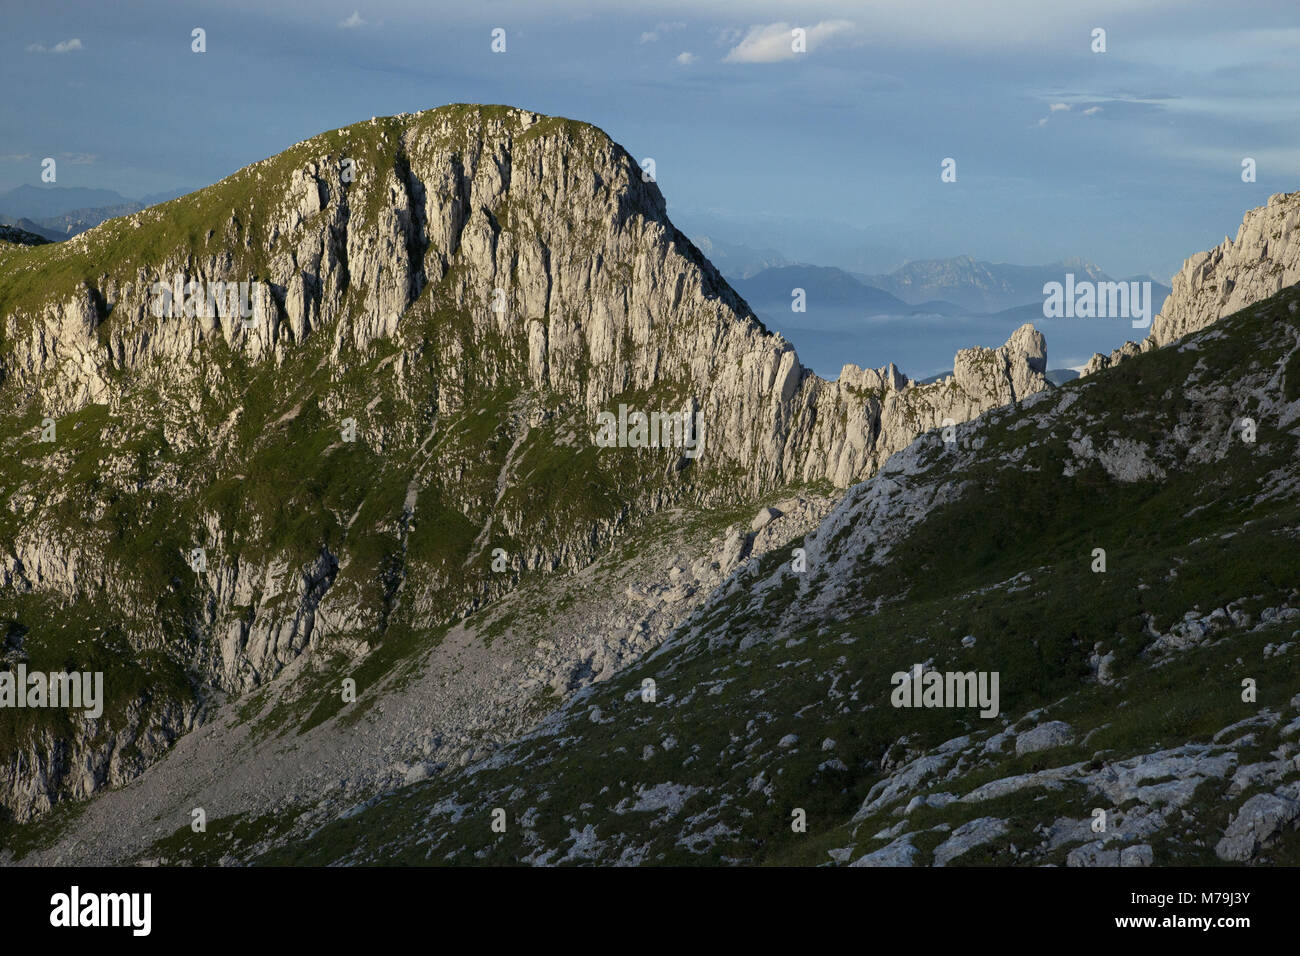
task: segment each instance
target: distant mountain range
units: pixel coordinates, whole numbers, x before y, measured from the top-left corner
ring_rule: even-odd
[[[27,233],[35,236],[47,242],[52,241],[59,241],[68,237],[25,217],[11,217],[0,214],[0,227]]]
[[[1050,319],[1044,316],[1044,284],[1064,281],[1067,274],[1097,282],[1116,281],[1095,264],[1079,258],[1039,266],[993,263],[962,255],[951,259],[915,261],[885,275],[866,276],[831,267],[791,263],[767,268],[747,277],[729,276],[730,281],[768,325],[794,342],[802,359],[822,375],[834,377],[846,361],[872,367],[892,359],[911,376],[936,376],[956,349],[974,344],[996,347],[1012,330],[1029,321],[1048,334],[1057,368],[1080,368],[1094,352],[1108,352],[1136,334],[1126,319]],[[1156,314],[1171,288],[1144,275],[1123,280],[1151,282],[1152,315]],[[803,289],[803,311],[792,310],[794,289]]]
[[[1104,280],[1106,276],[1100,268],[1087,260],[1076,258],[1041,266],[1029,266],[982,261],[967,255],[953,258],[913,261],[885,275],[858,275],[864,283],[914,302],[930,299],[949,300],[973,311],[990,313],[1041,299],[1043,283],[1060,280],[1065,272],[1073,272],[1078,279]]]
[[[725,275],[731,278],[747,278],[769,268],[792,265],[792,262],[773,249],[757,249],[747,245],[723,242],[706,235],[692,236],[692,240],[719,269]]]
[[[874,312],[885,314],[905,314],[913,311],[913,307],[902,299],[890,293],[863,283],[849,273],[838,268],[803,265],[787,265],[763,270],[752,277],[732,280],[734,287],[748,299],[766,304],[780,301],[788,306],[792,302],[794,289],[803,289],[806,296],[814,298],[817,304],[856,308],[867,314]]]
[[[109,219],[137,212],[152,205],[183,195],[190,190],[178,190],[148,194],[137,199],[128,198],[112,190],[74,187],[22,185],[0,193],[0,224],[11,225],[55,241],[66,239],[79,234]]]
[[[793,289],[803,287],[810,301],[836,306],[855,306],[891,314],[929,313],[938,315],[995,314],[1032,307],[1040,319],[1044,283],[1062,281],[1068,272],[1078,280],[1115,281],[1098,266],[1079,257],[1039,266],[984,262],[966,255],[953,258],[912,262],[889,274],[872,276],[854,273],[837,268],[802,264],[779,264],[748,275],[727,275],[733,285],[747,297],[764,304],[790,301]],[[1151,281],[1154,299],[1162,302],[1170,287],[1146,275],[1126,277],[1124,281]]]

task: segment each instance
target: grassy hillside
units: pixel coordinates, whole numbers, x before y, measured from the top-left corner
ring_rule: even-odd
[[[1300,510],[1294,401],[1300,397],[1300,294],[1289,289],[1170,348],[1146,354],[1031,403],[987,414],[963,437],[960,455],[930,437],[910,451],[908,465],[873,478],[911,488],[951,481],[965,491],[922,517],[879,565],[868,547],[855,558],[853,527],[802,587],[774,553],[739,587],[702,612],[680,641],[588,693],[544,731],[461,773],[415,784],[258,858],[263,864],[589,862],[822,864],[859,858],[909,832],[920,864],[961,825],[991,817],[1003,830],[956,858],[955,863],[1062,863],[1088,840],[1091,809],[1109,809],[1115,846],[1151,845],[1157,865],[1217,863],[1213,848],[1243,800],[1300,779],[1294,760],[1300,688],[1300,584]],[[970,710],[893,708],[890,675],[924,660],[939,670],[999,671],[1002,718],[986,721]],[[1024,731],[1047,719],[1069,722],[1075,742],[1037,753],[986,745],[997,733]],[[1133,475],[1076,451],[1085,435],[1103,450],[1134,442],[1163,474]],[[1257,860],[1300,863],[1300,836],[1290,829]],[[1190,767],[1143,778],[1141,768],[1190,745]],[[1142,784],[1117,804],[1100,787],[1108,772]],[[1218,610],[1208,635],[1173,641],[1183,623]],[[898,801],[862,808],[901,773],[911,781]],[[918,807],[901,817],[907,798],[933,792],[966,799]],[[179,860],[197,851],[179,838],[159,851]],[[1256,419],[1257,441],[1242,442],[1238,421]],[[1095,654],[1111,654],[1106,683],[1097,679]],[[646,678],[657,682],[657,701],[647,704],[639,693]],[[799,621],[799,609],[833,593],[830,603]],[[978,787],[1024,774],[1043,776],[978,792]],[[1242,702],[1244,678],[1258,682],[1257,701]],[[807,833],[791,830],[796,807],[807,813]],[[1106,549],[1106,573],[1091,570],[1096,547]],[[1082,831],[1058,840],[1048,833],[1071,822]],[[506,832],[492,830],[494,808],[506,811]]]

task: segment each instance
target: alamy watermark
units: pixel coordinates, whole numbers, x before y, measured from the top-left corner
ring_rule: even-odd
[[[61,708],[84,709],[88,718],[95,719],[101,716],[103,708],[103,672],[58,673],[28,672],[25,664],[19,663],[14,671],[0,671],[0,708]]]
[[[245,327],[255,325],[260,317],[260,300],[253,295],[257,282],[239,282],[216,280],[204,282],[197,280],[186,281],[177,273],[170,284],[160,281],[153,283],[150,300],[150,313],[157,318],[187,317],[192,318],[219,318],[225,316],[239,316]]]
[[[594,440],[598,447],[667,448],[681,448],[685,458],[696,459],[702,450],[702,412],[651,412],[629,411],[625,404],[619,404],[617,416],[611,411],[600,411],[597,416],[598,431]]]
[[[1095,282],[1091,280],[1076,281],[1073,273],[1066,273],[1065,283],[1049,282],[1043,286],[1044,301],[1043,314],[1045,318],[1131,318],[1133,328],[1147,328],[1151,325],[1153,304],[1150,281],[1111,281]]]
[[[98,927],[116,927],[129,928],[136,937],[148,936],[151,931],[151,892],[114,893],[104,892],[82,892],[79,886],[73,885],[68,893],[57,893],[51,896],[50,926],[58,928]]]
[[[895,686],[890,699],[895,708],[955,708],[980,707],[980,717],[991,718],[999,715],[999,672],[955,672],[923,671],[922,665],[916,663],[910,671],[893,673],[891,683]]]

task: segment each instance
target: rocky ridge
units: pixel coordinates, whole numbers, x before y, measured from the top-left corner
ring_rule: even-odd
[[[26,246],[34,246],[48,244],[50,240],[29,231],[13,226],[0,223],[0,242]]]
[[[1186,259],[1181,270],[1172,278],[1172,291],[1152,324],[1148,336],[1139,343],[1129,342],[1109,355],[1095,354],[1080,373],[1084,376],[1115,364],[1128,357],[1164,346],[1300,281],[1300,193],[1273,194],[1266,205],[1247,211],[1234,240],[1226,236],[1220,245]]]

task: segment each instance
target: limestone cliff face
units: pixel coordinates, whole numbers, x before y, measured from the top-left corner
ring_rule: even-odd
[[[68,242],[65,260],[107,269],[98,279],[4,318],[20,344],[5,366],[12,385],[40,396],[47,414],[65,414],[91,402],[113,402],[140,376],[194,377],[190,355],[198,340],[217,337],[253,361],[276,362],[311,335],[330,336],[335,361],[344,342],[360,347],[399,335],[406,313],[427,286],[441,303],[471,317],[474,338],[500,336],[526,350],[531,386],[553,390],[597,413],[624,393],[677,382],[693,397],[709,432],[708,459],[746,469],[756,489],[793,480],[827,479],[842,487],[864,476],[917,432],[886,427],[908,418],[901,409],[914,400],[921,420],[966,417],[1041,388],[1042,339],[1018,331],[997,361],[966,361],[951,387],[935,395],[902,380],[854,373],[831,385],[801,366],[791,344],[765,330],[707,260],[667,219],[663,196],[628,154],[596,129],[520,110],[435,110],[370,130],[363,124],[297,148],[307,160],[273,178],[260,162],[211,189],[207,238],[128,271],[107,254],[126,234],[166,220],[172,203],[116,221]],[[264,274],[253,278],[254,321],[244,322],[220,302],[213,317],[153,317],[149,307],[153,282],[249,281],[240,253],[254,242],[256,219],[269,245]],[[344,181],[349,142],[379,136],[384,167],[357,160],[355,182]],[[250,208],[223,208],[225,195],[256,183]],[[453,355],[441,371],[449,392],[461,383]],[[113,320],[106,335],[97,334],[110,314]]]
[[[1148,337],[1139,343],[1129,343],[1107,356],[1097,353],[1083,370],[1085,375],[1121,361],[1125,357],[1165,345],[1208,326],[1223,317],[1265,299],[1284,288],[1300,282],[1300,192],[1272,195],[1266,205],[1247,211],[1240,226],[1235,241],[1227,237],[1219,246],[1190,257],[1172,280],[1172,291],[1152,324]]]
[[[135,649],[164,648],[203,685],[238,693],[266,682],[307,648],[334,637],[354,653],[396,621],[418,632],[480,608],[529,569],[579,568],[593,559],[630,516],[651,514],[685,497],[711,505],[793,484],[825,482],[842,489],[867,477],[923,432],[1046,389],[1044,337],[1025,325],[1001,348],[962,351],[947,381],[920,386],[893,369],[846,368],[834,383],[803,369],[790,342],[769,333],[705,258],[668,220],[663,196],[628,153],[592,126],[502,107],[450,107],[364,123],[309,140],[198,193],[107,223],[53,247],[0,250],[0,395],[26,417],[2,442],[34,463],[16,482],[0,520],[0,600],[25,627],[40,627],[38,602],[109,607]],[[697,410],[704,445],[698,459],[627,458],[588,512],[534,482],[589,451],[596,415],[624,403],[640,411]],[[43,736],[0,776],[0,805],[28,817],[65,795],[119,782],[136,762],[110,764],[116,743],[89,732],[56,748]],[[273,446],[292,461],[275,473],[290,484],[342,455],[338,441],[300,450],[348,414],[360,420],[372,489],[272,491],[253,517],[247,471]],[[109,716],[129,736],[148,723],[148,755],[193,724],[193,701]],[[36,458],[32,425],[46,417],[59,423],[59,443]],[[509,575],[486,573],[487,556],[502,535],[511,541]],[[94,449],[75,438],[98,410],[111,422]],[[176,557],[198,542],[209,548],[209,565],[196,573]],[[248,301],[202,294],[219,284],[248,283]],[[158,282],[175,290],[175,315],[157,315]],[[584,493],[595,471],[576,471],[569,478]],[[21,766],[45,766],[35,790]],[[307,543],[292,549],[282,538],[293,529]],[[304,494],[322,528],[303,518]]]

